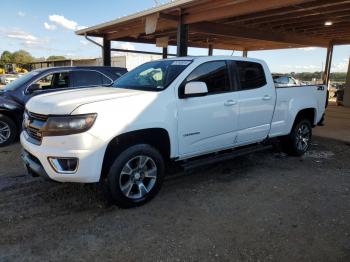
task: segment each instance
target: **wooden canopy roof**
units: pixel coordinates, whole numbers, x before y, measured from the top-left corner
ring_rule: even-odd
[[[330,44],[350,44],[350,0],[214,0],[178,0],[138,13],[75,32],[80,35],[103,37],[107,40],[143,43],[156,43],[157,39],[164,37],[169,37],[169,45],[177,45],[177,29],[180,22],[188,25],[188,46],[197,47],[206,47],[210,45],[218,49],[247,50],[275,49],[313,46],[326,47]]]

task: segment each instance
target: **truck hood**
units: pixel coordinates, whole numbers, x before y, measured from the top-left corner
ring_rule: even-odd
[[[46,115],[63,115],[70,114],[78,107],[82,105],[100,101],[107,100],[118,99],[142,94],[145,92],[141,91],[128,89],[107,87],[99,87],[95,88],[91,88],[72,90],[50,93],[37,96],[33,97],[26,105],[27,110],[34,113]]]

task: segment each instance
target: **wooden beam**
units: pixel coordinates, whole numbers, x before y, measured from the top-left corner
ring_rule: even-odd
[[[207,10],[200,12],[194,12],[193,14],[189,14],[185,15],[184,19],[184,23],[188,24],[195,23],[203,21],[210,21],[227,18],[227,17],[231,17],[253,13],[256,13],[269,10],[275,9],[292,5],[302,4],[303,3],[310,2],[310,0],[283,0],[285,1],[277,0],[265,0],[258,3],[254,0],[246,1],[235,3],[229,6],[225,6],[217,8],[215,8],[215,4],[211,3],[212,7]]]
[[[168,57],[168,47],[163,47],[162,50],[162,58],[165,59]]]
[[[179,17],[179,16],[162,13],[159,13],[159,18],[166,20],[174,21],[178,22],[180,18]]]
[[[302,35],[297,35],[290,33],[286,34],[279,32],[275,32],[253,28],[242,27],[208,22],[199,23],[190,25],[190,32],[204,33],[209,35],[238,37],[243,38],[251,39],[268,41],[285,43],[290,44],[295,44],[309,46],[315,46],[326,47],[327,43],[323,40],[325,39],[313,38]]]
[[[344,4],[346,5],[350,3],[349,0],[344,1],[336,0],[319,0],[316,2],[310,2],[303,4],[298,5],[296,9],[296,6],[280,8],[281,9],[270,10],[258,13],[250,14],[234,18],[233,22],[248,22],[253,24],[256,23],[263,23],[266,21],[277,21],[281,19],[296,17],[301,17],[305,15],[310,15],[310,13],[318,15],[328,11],[333,12],[338,10],[342,10]]]
[[[111,42],[105,38],[103,38],[103,43],[102,54],[103,62],[103,66],[111,66]]]
[[[296,14],[293,16],[286,16],[282,17],[277,21],[272,21],[268,19],[258,25],[264,26],[262,25],[267,25],[272,27],[276,27],[290,26],[294,24],[297,24],[305,22],[310,22],[321,20],[325,21],[327,19],[331,20],[348,16],[350,12],[350,4],[349,7],[341,10],[342,11],[336,10],[338,11],[326,11],[322,12],[322,15],[321,15],[317,13],[309,13],[304,15],[300,15]]]
[[[142,22],[142,24],[138,24],[137,26],[131,28],[127,28],[119,31],[108,34],[106,35],[107,39],[112,40],[117,40],[120,38],[133,36],[137,36],[145,33],[145,26]],[[162,20],[164,21],[159,21],[157,25],[156,32],[160,32],[164,30],[168,30],[174,28],[176,28],[177,24],[177,22],[171,21],[166,21]]]
[[[334,45],[332,41],[330,41],[327,50],[326,65],[325,63],[324,79],[323,79],[325,86],[326,84],[328,88],[328,86],[330,78],[330,73],[332,61],[333,51],[333,47]]]
[[[213,46],[214,45],[210,44],[208,46],[208,56],[212,56],[213,54]]]
[[[180,19],[177,29],[177,56],[181,57],[183,56],[187,56],[188,50],[188,25],[183,23],[182,20],[183,19]]]

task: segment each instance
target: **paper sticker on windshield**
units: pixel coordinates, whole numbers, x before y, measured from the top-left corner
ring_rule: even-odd
[[[192,61],[175,61],[170,65],[178,65],[185,66],[189,65]]]

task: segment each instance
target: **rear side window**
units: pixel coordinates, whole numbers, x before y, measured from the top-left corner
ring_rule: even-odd
[[[107,85],[112,83],[112,82],[109,78],[98,72],[94,71],[75,71],[73,72],[74,78],[74,87],[83,87],[94,86]]]
[[[214,61],[212,62],[208,62],[198,66],[191,74],[187,77],[186,82],[191,82],[196,81],[205,82],[207,86],[208,90],[208,94],[213,94],[231,91],[230,82],[228,74],[227,62],[223,61]]]
[[[267,84],[265,74],[264,70],[261,64],[253,62],[237,61],[236,62],[237,68],[240,82],[241,90],[245,90],[259,88]]]

